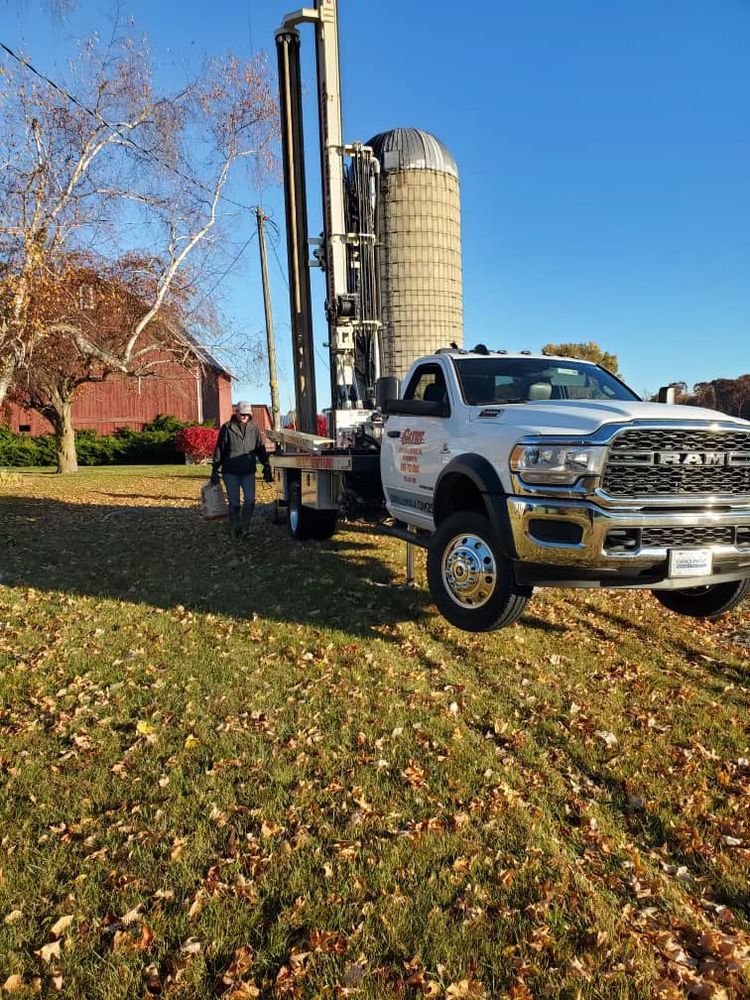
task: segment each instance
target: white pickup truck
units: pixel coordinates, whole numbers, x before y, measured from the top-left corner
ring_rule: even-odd
[[[441,612],[456,626],[474,631],[496,628],[517,620],[535,586],[636,587],[651,589],[666,608],[698,617],[718,615],[737,605],[750,589],[750,423],[704,409],[642,402],[625,384],[597,365],[567,358],[451,350],[418,360],[407,375],[401,400],[391,401],[381,451],[381,473],[387,508],[395,518],[429,532],[428,576],[431,593]]]
[[[374,430],[362,435],[359,449],[334,449],[300,462],[298,455],[275,460],[280,502],[288,507],[292,535],[326,537],[334,532],[337,507],[358,491],[363,475],[380,489],[392,519],[390,532],[425,546],[430,593],[443,616],[465,631],[488,631],[517,621],[536,586],[646,588],[669,610],[696,617],[715,617],[735,607],[750,591],[750,422],[705,409],[643,402],[618,378],[595,364],[568,358],[478,350],[444,350],[415,362],[405,378],[400,398],[388,400],[379,452],[369,453],[362,443],[373,444]]]

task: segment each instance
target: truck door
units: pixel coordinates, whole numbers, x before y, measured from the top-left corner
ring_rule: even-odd
[[[439,417],[394,415],[388,417],[381,458],[381,465],[387,504],[395,516],[403,515],[407,520],[432,528],[432,503],[435,483],[443,464],[442,457],[448,446],[449,415]],[[421,400],[447,403],[452,410],[451,400],[443,368],[438,362],[426,362],[415,369],[402,396],[403,400]]]

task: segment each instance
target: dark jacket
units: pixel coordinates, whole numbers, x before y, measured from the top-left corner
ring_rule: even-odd
[[[213,471],[216,475],[220,469],[225,473],[240,475],[254,474],[256,466],[256,458],[265,466],[268,462],[268,455],[262,440],[260,430],[251,418],[244,427],[233,416],[229,421],[221,426],[216,448],[213,457]]]

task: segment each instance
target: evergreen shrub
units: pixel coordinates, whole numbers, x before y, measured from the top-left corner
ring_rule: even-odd
[[[127,427],[118,428],[113,435],[99,435],[93,430],[80,430],[76,432],[76,449],[79,466],[123,464],[177,464],[182,462],[182,454],[175,444],[176,435],[185,428],[193,426],[170,415],[158,415],[139,432]],[[16,434],[7,427],[0,425],[0,467],[20,467],[56,465],[56,453],[54,437],[50,435],[33,436],[25,434]],[[196,428],[215,437],[217,432],[204,425]]]

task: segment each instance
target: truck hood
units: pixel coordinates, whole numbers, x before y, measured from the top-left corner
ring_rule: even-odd
[[[607,424],[646,420],[670,421],[681,425],[700,423],[730,422],[741,428],[750,429],[750,421],[732,417],[712,410],[695,407],[635,401],[565,401],[550,400],[521,404],[493,405],[471,408],[470,420],[480,424],[512,426],[531,435],[587,435]]]

